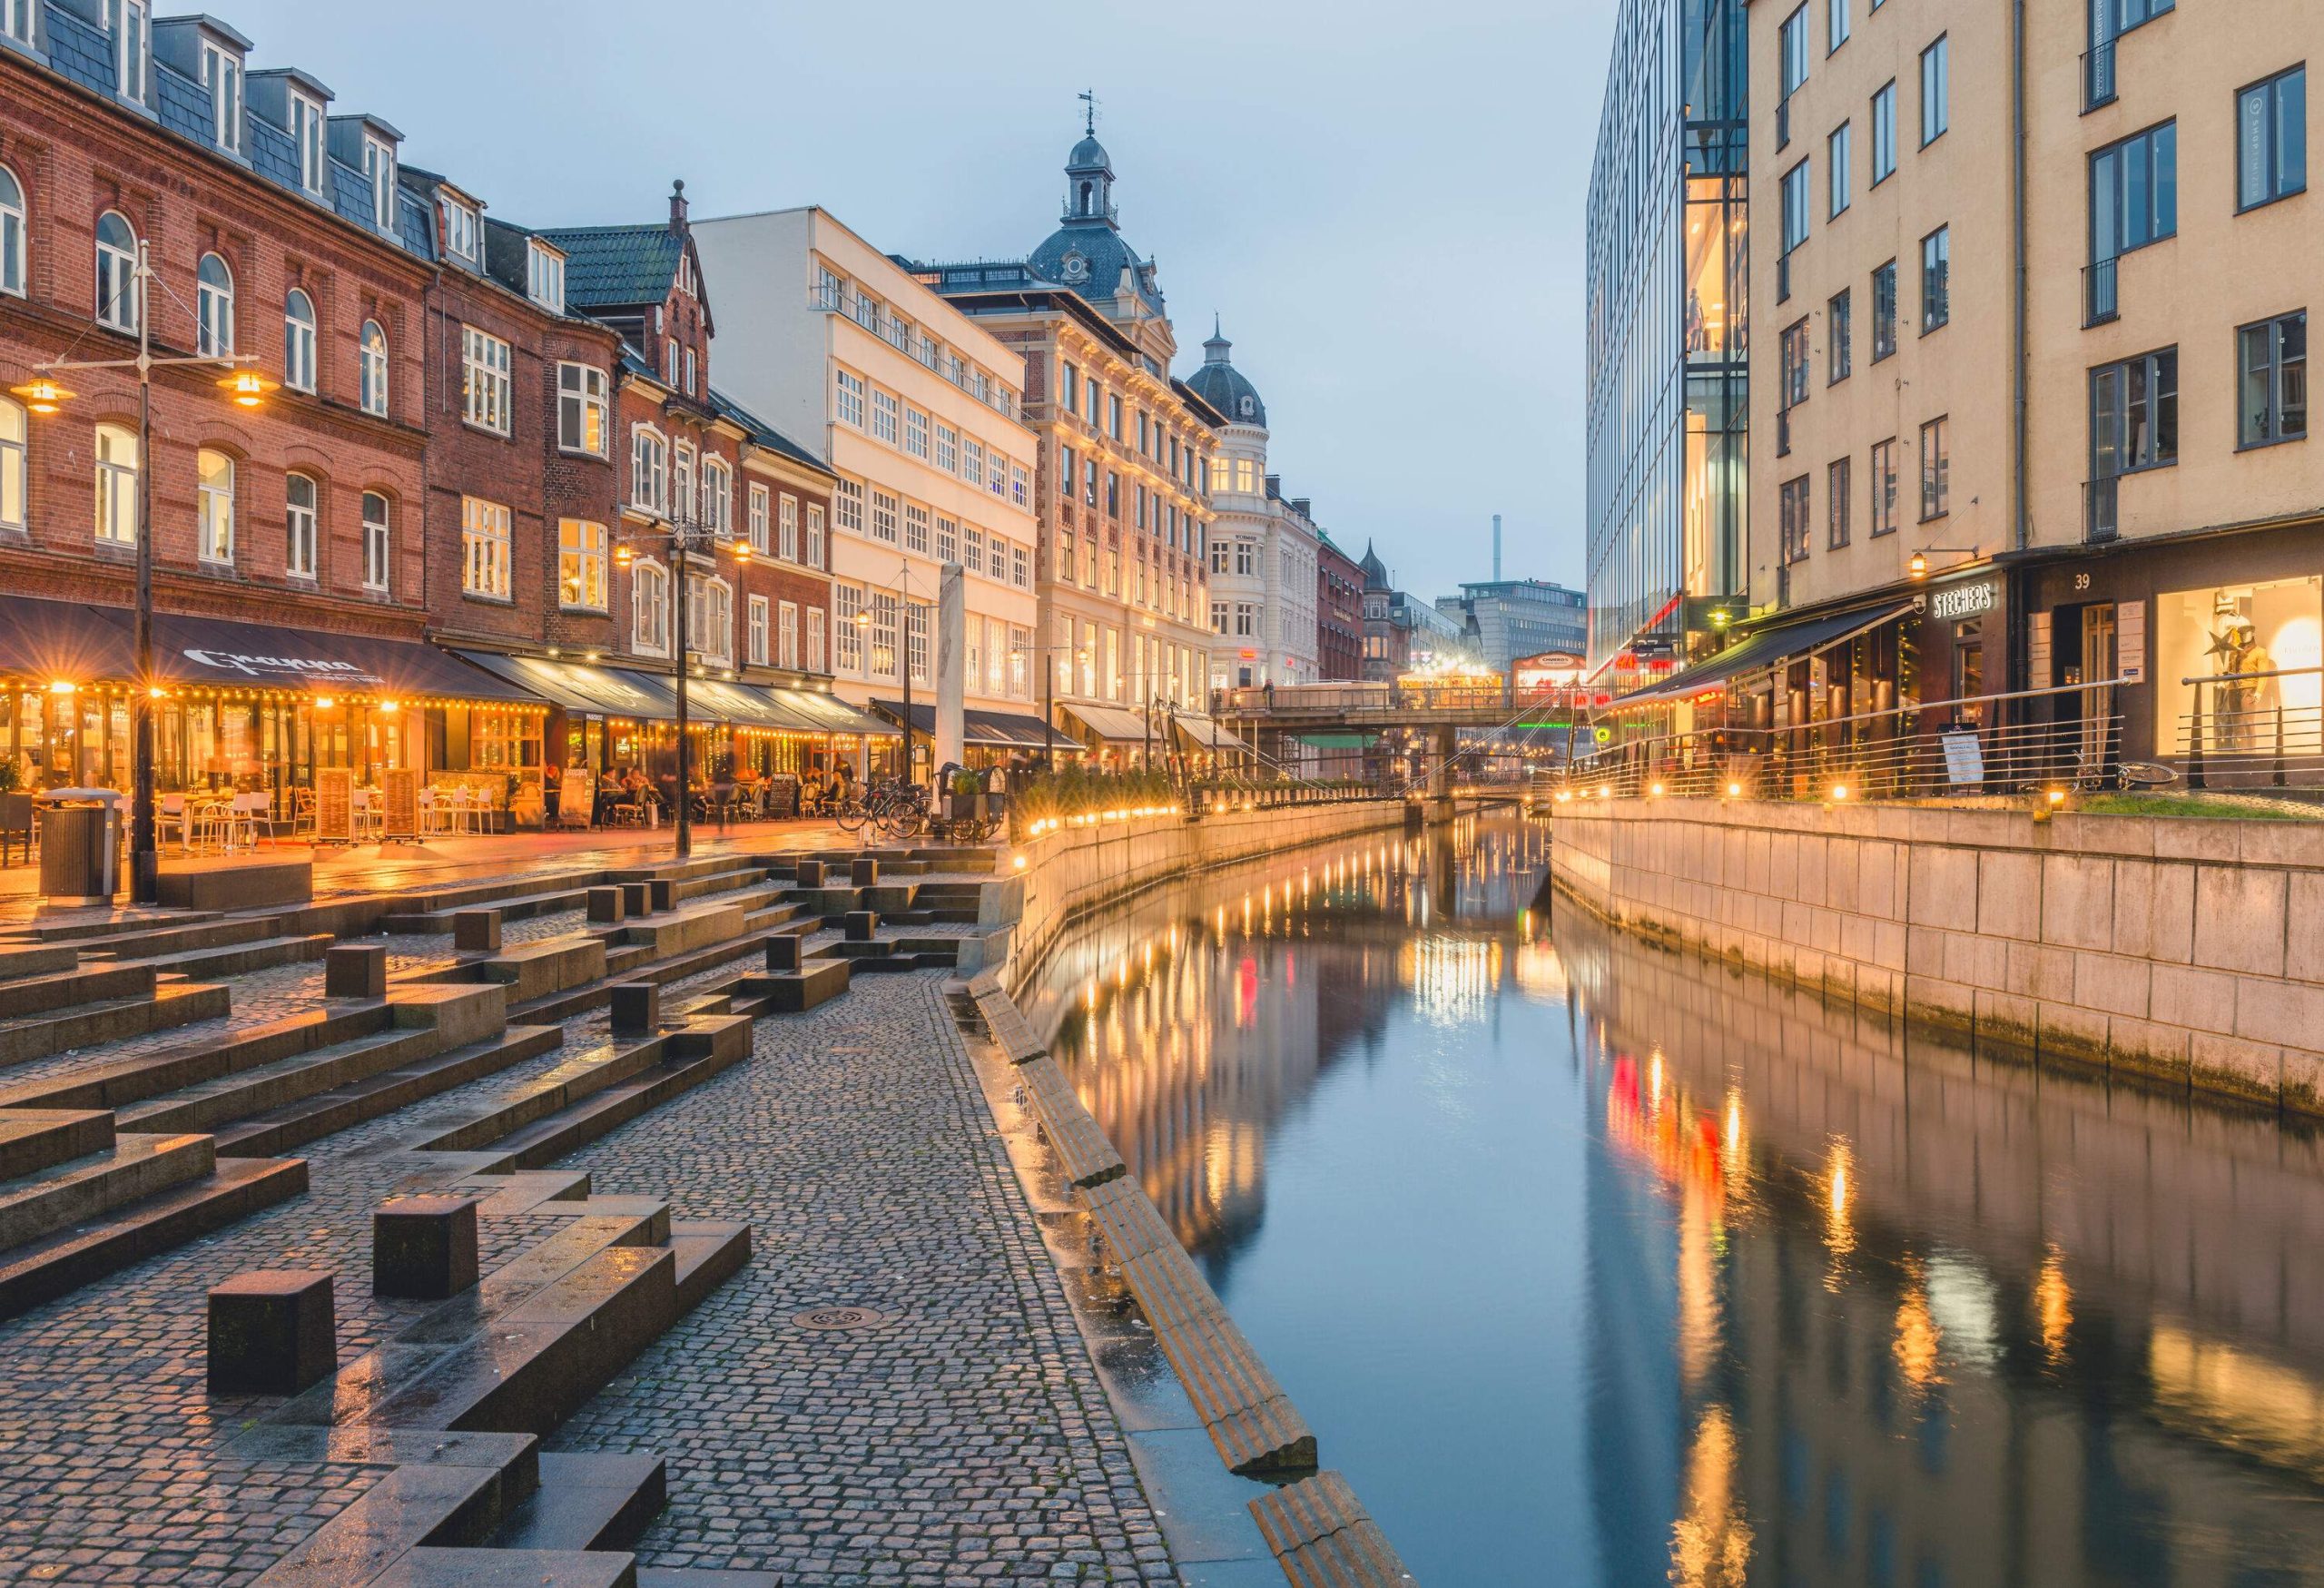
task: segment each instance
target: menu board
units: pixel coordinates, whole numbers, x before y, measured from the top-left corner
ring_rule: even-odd
[[[419,837],[419,774],[415,768],[387,769],[382,774],[383,827],[381,837],[384,842],[416,842]]]
[[[594,808],[596,779],[593,773],[585,768],[574,767],[563,771],[560,787],[559,825],[566,827],[586,827],[589,824]]]
[[[351,809],[351,772],[345,768],[321,768],[316,774],[316,823],[315,838],[317,843],[348,843],[352,841]]]

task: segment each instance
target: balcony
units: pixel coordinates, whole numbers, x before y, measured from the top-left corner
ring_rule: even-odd
[[[2116,321],[2119,317],[2117,258],[2107,258],[2094,262],[2085,268],[2085,329]]]
[[[2085,538],[2092,543],[2112,542],[2119,536],[2119,475],[2090,480],[2085,486]]]
[[[2116,97],[2116,42],[2111,39],[2095,45],[2083,56],[2084,113],[2113,102]]]

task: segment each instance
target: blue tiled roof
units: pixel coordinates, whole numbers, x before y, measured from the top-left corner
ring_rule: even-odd
[[[677,271],[684,242],[665,225],[649,224],[547,230],[538,233],[566,253],[566,292],[568,306],[584,311],[660,302],[668,293]]]
[[[804,448],[791,440],[765,421],[713,388],[710,397],[714,410],[740,426],[747,432],[754,445],[780,453],[824,473],[830,472],[822,462]]]
[[[422,258],[434,258],[436,236],[433,218],[426,205],[410,193],[399,192],[397,220],[399,240],[408,251]]]
[[[184,137],[207,144],[212,139],[212,96],[207,89],[157,61],[153,70],[157,114],[163,128]]]
[[[63,7],[51,5],[47,15],[50,64],[61,74],[88,88],[110,94],[116,91],[116,79],[109,36],[103,30]]]
[[[246,117],[247,145],[253,170],[281,185],[296,190],[299,181],[296,144],[289,132],[253,113]]]

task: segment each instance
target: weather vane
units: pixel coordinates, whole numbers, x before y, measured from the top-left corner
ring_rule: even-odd
[[[1085,104],[1085,122],[1086,131],[1088,135],[1094,136],[1097,99],[1093,89],[1085,89],[1077,95]]]

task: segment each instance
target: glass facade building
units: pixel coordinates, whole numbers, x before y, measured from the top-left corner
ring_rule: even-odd
[[[1714,609],[1744,615],[1748,486],[1748,184],[1746,16],[1744,0],[1621,0],[1593,165],[1588,215],[1587,546],[1590,667],[1602,680],[1620,682],[1638,669],[1640,651],[1679,662],[1715,644]]]

